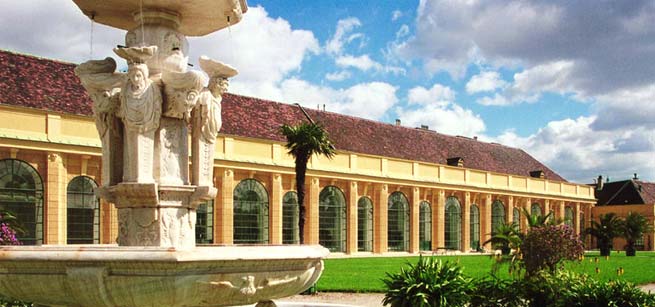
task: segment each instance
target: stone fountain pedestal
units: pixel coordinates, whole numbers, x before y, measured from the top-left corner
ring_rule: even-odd
[[[78,66],[75,71],[92,100],[96,126],[102,142],[103,162],[103,182],[96,194],[114,204],[118,210],[119,233],[116,246],[0,246],[0,295],[45,306],[230,306],[257,303],[268,306],[275,305],[269,300],[299,294],[315,283],[323,270],[323,259],[330,252],[321,246],[195,246],[196,209],[200,203],[215,198],[216,190],[213,186],[213,148],[221,123],[221,98],[227,87],[229,78],[238,74],[233,67],[205,57],[200,57],[200,66],[209,78],[197,71],[188,70],[188,46],[186,35],[198,36],[208,34],[240,21],[247,8],[244,0],[204,0],[184,1],[162,0],[74,0],[85,15],[100,23],[126,30],[125,46],[116,47],[113,51],[127,62],[127,73],[116,72],[117,63],[111,58],[89,61]],[[189,142],[193,151],[189,157]],[[188,128],[192,129],[190,143]]]

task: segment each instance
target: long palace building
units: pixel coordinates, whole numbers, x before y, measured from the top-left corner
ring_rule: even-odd
[[[423,128],[404,127],[400,123],[388,124],[324,111],[308,110],[309,116],[326,127],[339,153],[331,160],[316,156],[309,161],[306,188],[307,223],[305,230],[306,243],[323,245],[332,251],[346,254],[435,251],[443,249],[467,251],[478,250],[490,236],[494,225],[504,222],[517,222],[523,230],[528,227],[522,209],[535,213],[551,212],[579,231],[590,224],[591,210],[596,201],[593,186],[570,183],[522,150],[469,138],[445,135]],[[76,65],[0,50],[0,209],[15,211],[27,231],[20,237],[24,244],[50,244],[115,243],[117,232],[116,209],[95,197],[93,190],[101,180],[100,142],[91,114],[91,101],[72,71]],[[281,124],[294,124],[307,120],[298,106],[230,94],[223,97],[223,125],[216,147],[214,169],[217,198],[199,208],[197,220],[197,242],[207,244],[298,244],[298,212],[293,159],[286,151],[284,138],[279,131]]]

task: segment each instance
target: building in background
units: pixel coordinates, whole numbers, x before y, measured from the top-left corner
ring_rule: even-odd
[[[655,183],[640,181],[635,173],[634,179],[610,182],[604,182],[600,175],[596,183],[596,196],[598,200],[596,205],[592,210],[592,215],[594,219],[598,220],[601,214],[615,213],[620,218],[625,219],[630,212],[641,214],[649,220],[651,224],[655,225]],[[639,250],[655,250],[655,230],[649,233],[645,233],[642,240],[638,241],[636,248]],[[613,250],[623,250],[626,243],[623,238],[616,238],[613,242]]]
[[[305,230],[306,244],[322,244],[333,252],[353,253],[374,253],[436,251],[444,249],[468,251],[475,250],[490,237],[494,224],[517,222],[523,230],[527,228],[522,209],[537,213],[551,212],[579,231],[588,226],[595,199],[593,186],[570,183],[522,150],[466,137],[444,135],[425,128],[402,127],[401,122],[389,124],[324,111],[308,110],[309,116],[326,127],[339,153],[332,161],[313,156],[308,165],[306,200],[308,218]],[[91,115],[91,102],[73,72],[73,64],[0,50],[0,207],[17,212],[29,232],[21,238],[26,244],[114,243],[117,234],[116,209],[94,196],[93,189],[101,180],[100,142]],[[200,206],[197,217],[197,242],[212,244],[298,244],[298,216],[293,159],[284,148],[285,140],[278,130],[282,124],[296,124],[306,119],[297,106],[226,93],[223,100],[223,127],[216,143],[214,182],[219,191],[216,199]]]

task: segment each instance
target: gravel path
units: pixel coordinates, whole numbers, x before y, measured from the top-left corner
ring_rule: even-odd
[[[362,307],[382,307],[382,300],[385,294],[379,293],[351,293],[329,292],[321,292],[314,295],[297,295],[278,300],[281,302],[315,302],[335,304],[344,304]]]

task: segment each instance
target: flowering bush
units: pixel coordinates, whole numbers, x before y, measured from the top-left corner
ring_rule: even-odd
[[[21,244],[16,237],[16,231],[15,231],[7,224],[3,222],[0,222],[0,245],[19,245]]]
[[[559,263],[563,260],[578,260],[584,254],[584,247],[579,237],[572,228],[566,225],[547,225],[545,226],[531,228],[525,236],[520,248],[521,256],[526,272],[528,276],[545,269],[555,272]]]

